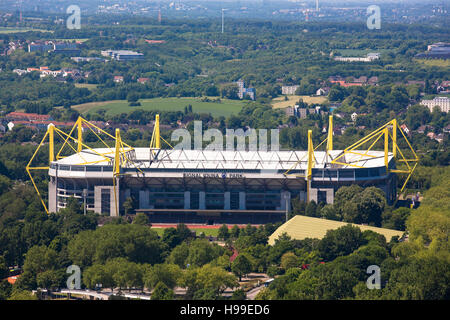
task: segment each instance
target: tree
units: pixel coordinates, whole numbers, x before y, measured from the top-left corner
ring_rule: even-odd
[[[364,238],[362,233],[360,229],[351,225],[347,225],[334,230],[328,230],[325,236],[320,242],[318,246],[319,254],[327,261],[333,260],[337,257],[347,255],[351,253],[362,245],[367,242]]]
[[[175,296],[173,290],[172,290],[166,286],[163,282],[158,282],[156,285],[154,290],[151,295],[151,300],[173,300]]]
[[[7,277],[9,273],[9,270],[7,264],[6,266],[6,261],[4,257],[2,256],[0,256],[0,279],[3,279]]]
[[[402,264],[402,266],[392,271],[387,284],[383,298],[398,300],[402,299],[425,300],[440,300],[449,298],[449,293],[448,284],[450,280],[450,272],[448,268],[448,260],[443,259],[438,256],[430,256],[421,258],[413,258],[406,263]]]
[[[76,235],[68,244],[68,251],[69,257],[73,262],[81,267],[89,266],[95,263],[105,263],[107,260],[122,257],[126,258],[130,261],[138,263],[161,263],[166,254],[167,246],[159,239],[156,232],[145,226],[134,224],[107,224],[93,231],[83,231]]]
[[[37,287],[38,274],[48,271],[55,271],[59,266],[55,265],[55,261],[57,260],[57,252],[45,246],[34,246],[27,251],[22,273],[17,282],[18,287],[25,289],[33,289]],[[46,285],[50,283],[47,280],[50,278],[53,285],[56,281],[54,276],[56,275],[51,273],[44,274],[40,279],[42,285],[44,282]],[[47,281],[43,282],[44,278]]]
[[[231,229],[231,230],[230,234],[232,238],[237,239],[239,236],[240,232],[240,228],[236,225],[234,225]]]
[[[201,239],[196,240],[192,241],[189,247],[189,253],[185,262],[191,266],[196,266],[200,267],[208,263],[222,255],[224,251],[224,249],[216,244],[211,244],[209,241]]]
[[[181,243],[180,235],[179,234],[175,228],[171,227],[172,228],[168,228],[164,229],[162,237],[162,241],[168,245],[171,249],[174,248]]]
[[[289,270],[287,269],[299,267],[299,258],[292,252],[286,252],[281,258],[281,268],[285,269],[283,270]]]
[[[211,86],[210,86],[206,89],[205,94],[205,95],[210,96],[219,96],[219,91],[217,87],[213,85]]]
[[[133,197],[128,197],[124,203],[123,202],[123,206],[125,213],[125,215],[127,215],[133,212],[134,208],[134,202],[132,198]]]
[[[14,291],[13,289],[11,296],[7,299],[10,300],[38,300],[36,296],[31,293],[33,292],[29,291],[16,289]]]
[[[138,213],[134,219],[133,222],[133,224],[136,224],[145,226],[149,224],[149,220],[146,214],[144,213]]]
[[[132,91],[133,92],[128,93],[127,97],[127,101],[131,103],[135,103],[139,100],[139,96],[136,92]]]
[[[184,269],[185,268],[187,267],[186,261],[188,257],[189,253],[189,247],[187,243],[184,242],[174,248],[167,259],[167,263],[175,264]]]
[[[172,289],[176,286],[178,281],[182,274],[182,270],[178,265],[174,264],[158,264],[153,266],[148,269],[144,276],[145,286],[148,288],[156,288],[157,284],[162,283],[168,288]]]
[[[230,236],[228,226],[225,224],[224,224],[219,228],[218,233],[218,238],[220,239],[227,240],[229,237]]]
[[[82,279],[87,288],[91,289],[95,289],[99,285],[101,284],[102,288],[111,288],[112,291],[114,291],[115,283],[113,279],[113,275],[114,271],[113,269],[106,269],[106,266],[99,264],[95,264],[83,270],[83,275]]]
[[[6,280],[0,280],[0,301],[3,300],[7,300],[7,298],[11,295],[12,289],[12,285]]]
[[[306,216],[315,217],[317,217],[317,205],[315,201],[311,201],[306,205],[305,214]]]
[[[5,176],[0,174],[0,195],[7,191],[8,191],[12,184],[12,182],[9,178]]]
[[[207,264],[199,268],[190,268],[186,270],[180,282],[180,286],[187,288],[186,299],[200,299],[204,298],[217,299],[223,292],[227,288],[233,288],[238,286],[238,283],[235,277],[221,268]]]
[[[176,229],[178,234],[178,236],[181,242],[188,239],[193,238],[193,234],[191,231],[185,224],[181,223],[179,224],[178,224]]]
[[[383,228],[393,229],[398,230],[405,230],[406,226],[406,221],[410,214],[411,210],[407,208],[402,207],[392,211],[393,210],[386,210],[382,215],[382,224]]]
[[[384,192],[380,189],[375,187],[368,187],[362,192],[360,197],[357,198],[357,202],[359,217],[352,222],[359,223],[368,223],[373,224],[376,226],[381,226],[381,216],[387,204]]]
[[[58,288],[64,285],[65,274],[65,270],[64,269],[61,269],[57,270],[47,270],[38,274],[36,278],[36,280],[38,287],[46,289]]]
[[[341,217],[338,215],[334,206],[330,204],[326,204],[320,211],[320,214],[323,218],[331,220],[337,220],[337,221],[341,220]]]
[[[234,291],[233,292],[231,299],[232,300],[246,300],[247,298],[245,291],[242,289],[238,289]]]
[[[300,200],[299,195],[291,200],[292,206],[292,211],[294,215],[305,215],[306,205],[305,201]]]
[[[224,85],[221,90],[221,95],[223,98],[234,99],[238,99],[238,86],[235,84],[227,84],[229,85]]]
[[[344,221],[361,224],[362,223],[367,223],[378,226],[381,226],[381,216],[386,206],[386,201],[384,193],[381,189],[374,187],[370,187],[363,189],[357,185],[353,185],[349,187],[341,187],[336,193],[334,206],[338,212],[342,217]]]
[[[231,269],[234,274],[239,277],[239,281],[241,281],[242,276],[248,274],[252,269],[252,263],[250,258],[245,254],[239,254],[233,262],[231,266]]]
[[[362,192],[363,188],[358,185],[354,184],[350,186],[345,186],[341,187],[336,191],[334,199],[334,204],[337,210],[341,210],[344,205],[352,200],[354,196]]]

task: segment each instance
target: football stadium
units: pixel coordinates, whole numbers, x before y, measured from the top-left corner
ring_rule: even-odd
[[[32,170],[45,169],[49,172],[48,202],[41,200],[47,212],[56,212],[65,207],[70,196],[77,198],[87,211],[113,216],[124,215],[124,202],[132,198],[134,212],[142,212],[148,215],[152,223],[183,223],[234,224],[245,223],[258,224],[285,220],[292,198],[298,197],[300,200],[333,203],[335,192],[342,186],[357,184],[363,187],[376,186],[385,192],[387,203],[393,203],[397,195],[397,172],[412,174],[418,159],[405,159],[396,142],[398,124],[395,119],[344,150],[333,150],[332,121],[330,116],[328,137],[319,145],[313,147],[312,132],[308,131],[308,151],[221,151],[162,149],[159,128],[159,116],[156,117],[151,144],[149,148],[133,148],[122,141],[119,128],[113,137],[80,117],[70,133],[66,133],[53,126],[49,127],[42,144],[49,139],[49,167],[32,167],[33,157],[27,168],[32,179]],[[105,134],[114,140],[115,145],[102,148],[90,148],[83,140],[83,131],[94,130],[98,135]],[[59,136],[65,142],[56,156],[54,150],[54,140]],[[62,156],[62,151],[67,145],[75,151],[70,155]],[[384,142],[384,150],[372,150],[378,141]],[[407,168],[400,170],[396,168],[397,157]],[[322,144],[326,150],[318,150]],[[370,145],[365,149],[361,149],[365,145]]]

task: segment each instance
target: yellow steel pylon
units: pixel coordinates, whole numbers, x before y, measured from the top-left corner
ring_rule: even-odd
[[[357,168],[365,168],[355,163],[377,157],[368,153],[383,136],[384,138],[384,162],[386,169],[386,175],[390,172],[401,173],[406,173],[408,175],[400,191],[402,192],[418,164],[419,159],[407,138],[400,127],[396,119],[390,121],[367,135],[346,148],[339,154],[335,158],[331,159],[330,153],[333,149],[333,116],[330,115],[328,129],[327,138],[315,147],[313,147],[311,134],[311,130],[308,131],[308,152],[304,155],[307,155],[307,169],[304,175],[292,174],[298,177],[304,177],[307,182],[307,199],[309,200],[309,184],[311,177],[312,170],[315,160],[314,152],[323,144],[327,141],[326,148],[326,161],[331,160],[330,164],[354,167]],[[392,140],[392,154],[394,158],[398,158],[398,154],[402,157],[398,161],[407,165],[405,170],[389,168],[389,144]],[[406,159],[397,143],[397,129],[401,132],[402,136],[406,142],[413,156],[411,159]],[[359,159],[351,162],[344,159],[347,154],[360,155]],[[291,175],[289,172],[295,169],[300,162],[305,162],[304,156],[289,169],[283,175]],[[365,151],[357,150],[370,141],[371,144]]]
[[[418,163],[419,159],[417,155],[399,125],[395,118],[351,145],[345,149],[336,157],[330,162],[333,164],[363,168],[365,167],[348,162],[344,162],[346,154],[354,154],[359,155],[362,157],[355,162],[359,162],[368,158],[375,158],[375,156],[368,154],[368,153],[383,136],[384,138],[384,162],[386,169],[386,173],[392,172],[399,173],[406,173],[408,175],[400,191],[403,191],[407,183],[414,171]],[[397,161],[404,162],[407,168],[406,170],[395,169],[389,168],[388,158],[389,160],[389,141],[392,140],[392,154],[394,158],[398,158],[397,153],[403,158]],[[397,129],[399,129],[413,156],[413,159],[406,159],[404,156],[402,151],[399,147],[397,141]],[[357,150],[359,148],[369,142],[372,144],[362,153]],[[413,166],[409,165],[413,163],[415,164]],[[388,130],[391,129],[392,133]]]
[[[34,170],[49,170],[52,162],[67,157],[62,154],[64,150],[70,148],[72,154],[78,154],[83,161],[74,165],[83,165],[94,164],[102,162],[113,163],[113,181],[116,212],[118,212],[119,207],[116,186],[116,180],[121,174],[121,166],[129,163],[134,165],[134,161],[129,156],[130,152],[135,149],[121,140],[120,129],[116,129],[115,136],[112,135],[90,122],[80,117],[79,117],[72,128],[69,133],[63,131],[50,124],[44,136],[27,165],[26,170],[41,202],[47,214],[49,214],[48,209],[42,197],[31,173]],[[49,147],[49,165],[36,167],[32,166],[33,161],[41,148],[47,140],[47,136]],[[101,152],[97,149],[92,148],[83,141],[83,129],[90,130],[106,148],[107,152]],[[161,139],[171,147],[169,143],[160,136],[159,119],[159,115],[157,115],[155,121],[150,148],[157,149],[161,149]],[[94,154],[99,156],[103,159],[94,161],[88,161],[83,157],[82,152],[83,148]],[[55,132],[63,143],[55,157]],[[115,142],[114,149],[99,135],[103,135]],[[141,169],[135,166],[137,170],[144,174]],[[77,133],[75,138],[75,128]],[[72,144],[76,144],[76,148]]]
[[[118,142],[115,137],[91,123],[81,117],[80,116],[69,133],[67,133],[57,128],[52,124],[50,124],[44,136],[27,165],[26,170],[41,202],[47,214],[49,214],[48,209],[42,197],[31,173],[34,170],[49,170],[50,166],[53,161],[66,157],[61,155],[64,149],[68,146],[72,150],[72,154],[77,152],[84,161],[75,165],[84,165],[105,162],[110,163],[115,156],[115,151],[99,136],[102,134],[116,141],[116,147]],[[106,147],[110,151],[104,152],[100,152],[84,143],[82,138],[83,134],[83,128],[89,129]],[[120,171],[120,162],[125,163],[131,161],[127,155],[129,151],[135,150],[132,147],[122,141],[119,134],[120,149],[119,147],[120,161],[115,163],[116,172],[113,172],[113,179]],[[49,166],[33,166],[33,161],[41,148],[47,141],[48,136],[49,152]],[[82,156],[81,152],[83,148],[87,149],[91,152],[101,157],[101,160],[93,161],[89,162]],[[63,143],[55,158],[55,137],[59,137]],[[72,136],[77,128],[77,137]],[[77,145],[76,150],[71,144],[71,142]],[[119,166],[119,170],[117,170],[117,165]]]

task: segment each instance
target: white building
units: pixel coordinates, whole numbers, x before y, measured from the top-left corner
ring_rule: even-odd
[[[432,112],[434,107],[437,106],[440,108],[441,112],[445,112],[448,113],[450,109],[450,99],[447,97],[435,97],[434,99],[430,100],[423,100],[419,103],[429,108],[430,112]]]
[[[335,61],[354,62],[371,62],[380,58],[380,54],[378,53],[369,53],[365,56],[367,57],[346,57],[338,56],[334,58]]]
[[[282,86],[282,94],[285,95],[294,95],[299,86],[297,85],[293,85],[295,86]]]

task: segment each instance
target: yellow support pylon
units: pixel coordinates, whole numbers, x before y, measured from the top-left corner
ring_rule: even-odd
[[[61,154],[64,148],[68,145],[73,153],[79,153],[84,162],[76,165],[85,165],[93,163],[105,162],[109,162],[113,159],[120,159],[114,163],[113,182],[115,186],[116,176],[120,175],[120,165],[122,160],[126,162],[131,161],[126,154],[134,149],[120,139],[120,132],[114,136],[92,124],[81,117],[80,116],[69,133],[63,131],[50,124],[44,136],[27,165],[26,170],[41,202],[46,213],[50,214],[31,173],[34,170],[49,170],[51,162],[64,158]],[[90,147],[83,142],[82,135],[83,124],[86,129],[90,129],[97,138],[108,148],[109,152],[100,152]],[[47,136],[49,145],[49,166],[32,166],[33,161],[41,148],[47,140]],[[92,153],[102,157],[102,160],[93,161],[89,162],[84,159],[81,152],[83,148],[87,149]],[[114,140],[116,148],[114,151],[99,135],[100,133],[105,135]],[[55,158],[55,137],[59,136],[63,143]],[[115,192],[116,201],[116,211],[118,208],[116,190]],[[75,138],[73,135],[76,128],[78,134]],[[77,144],[76,148],[70,144],[72,143]]]
[[[79,154],[82,150],[83,139],[82,138],[82,119],[80,116],[79,119],[77,121],[77,128],[78,134],[77,139],[78,137],[77,147],[77,151]]]
[[[389,153],[389,148],[388,150],[389,144],[389,136],[388,127],[385,127],[384,130],[384,161],[386,169],[386,173],[388,173],[389,168],[388,167],[389,157],[388,159]]]
[[[306,153],[308,165],[304,175],[290,174],[289,172],[295,169],[300,163],[305,161],[303,157],[284,173],[285,176],[290,175],[294,175],[298,177],[304,177],[309,184],[311,176],[311,170],[315,160],[314,151],[326,142],[327,161],[331,160],[330,164],[349,167],[361,168],[365,167],[354,163],[375,158],[377,157],[368,153],[372,150],[380,139],[384,136],[383,152],[384,152],[384,164],[386,168],[386,175],[390,172],[397,173],[406,173],[408,175],[400,191],[402,192],[418,164],[419,159],[417,155],[403,132],[396,119],[390,121],[379,128],[373,131],[366,136],[346,148],[338,155],[333,159],[329,159],[329,151],[333,150],[333,118],[329,115],[329,122],[327,138],[314,148],[312,146],[311,130],[308,131],[308,152]],[[394,158],[401,157],[398,161],[405,164],[407,168],[402,170],[394,168],[389,169],[389,137],[391,137],[392,143],[392,155]],[[406,159],[397,143],[397,135],[398,129],[406,142],[413,156],[411,159]],[[344,159],[347,154],[358,155],[361,159],[349,162]],[[358,149],[367,143],[371,143],[369,147]],[[309,188],[307,191],[307,199],[309,199]],[[414,163],[414,165],[409,164]]]
[[[329,117],[328,133],[327,140],[327,153],[333,150],[333,117],[331,114]]]
[[[312,173],[312,169],[314,166],[314,149],[312,139],[312,130],[308,130],[308,154],[307,171],[306,175],[307,191],[307,202],[311,201],[310,200],[310,185]]]
[[[54,128],[55,128],[53,124],[50,124],[48,128],[49,136],[49,166],[54,160]]]
[[[392,121],[392,134],[393,144],[392,149],[393,157],[396,158],[397,156],[397,121],[398,120],[394,119]]]

